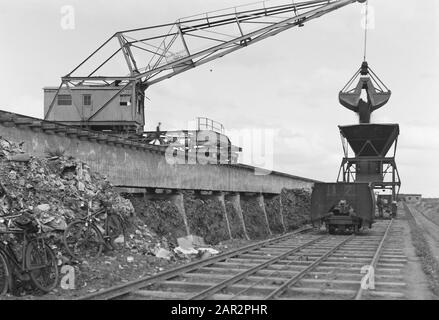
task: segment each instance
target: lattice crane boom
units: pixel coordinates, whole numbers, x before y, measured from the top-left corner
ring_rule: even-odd
[[[299,2],[291,1],[286,4],[284,0],[279,4],[274,4],[275,0],[240,7],[236,7],[177,20],[172,23],[117,32],[111,37],[67,75],[62,78],[62,82],[45,115],[45,120],[49,117],[55,103],[56,98],[62,88],[68,89],[81,86],[110,87],[121,88],[97,110],[83,120],[91,122],[115,97],[128,88],[133,88],[142,95],[149,86],[221,57],[297,26],[302,26],[307,22],[355,2],[365,2],[365,0],[319,0]]]

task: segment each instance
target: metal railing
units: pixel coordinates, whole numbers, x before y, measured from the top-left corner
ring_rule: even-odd
[[[197,130],[208,130],[217,132],[223,134],[225,134],[225,130],[224,126],[220,123],[211,119],[204,117],[197,117]]]

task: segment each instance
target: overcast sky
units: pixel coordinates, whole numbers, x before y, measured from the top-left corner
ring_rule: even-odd
[[[280,171],[326,181],[335,181],[343,152],[337,126],[357,123],[355,115],[338,104],[338,93],[362,62],[363,39],[361,4],[354,4],[312,21],[303,28],[289,30],[276,36],[158,84],[148,89],[147,95],[151,101],[146,104],[147,129],[153,129],[159,120],[163,123],[162,129],[185,129],[190,121],[199,116],[206,116],[223,123],[232,134],[246,129],[258,132],[274,133],[274,138],[266,138],[273,142],[273,169]],[[60,77],[66,74],[101,43],[118,30],[172,22],[178,18],[250,2],[249,0],[124,0],[72,0],[0,1],[0,33],[2,44],[0,52],[0,109],[38,117],[43,115],[43,86],[59,86]],[[436,0],[411,1],[407,0],[369,0],[375,12],[375,29],[369,31],[368,60],[372,68],[393,92],[389,104],[373,114],[373,121],[380,123],[400,123],[401,131],[397,161],[403,183],[402,192],[414,192],[439,197],[439,172],[437,164],[439,157],[439,112],[436,95],[439,91],[438,57],[439,31],[439,5]],[[60,25],[62,15],[60,11],[63,5],[72,5],[75,10],[75,30],[63,30]],[[243,147],[248,163],[252,148],[238,139],[236,143]],[[265,165],[255,158],[253,165]]]

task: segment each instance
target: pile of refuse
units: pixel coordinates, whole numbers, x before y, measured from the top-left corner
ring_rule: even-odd
[[[265,201],[265,209],[267,214],[267,218],[269,223],[270,229],[274,234],[279,234],[284,232],[283,219],[282,220],[281,209],[281,201],[280,196],[275,196],[277,197],[270,198],[266,198]]]
[[[169,200],[147,200],[142,197],[144,196],[132,195],[125,196],[132,202],[137,216],[147,225],[149,229],[155,232],[159,236],[167,238],[170,243],[177,244],[177,239],[182,236],[186,235],[186,229],[182,215],[180,214],[176,205]]]
[[[190,260],[200,258],[205,258],[208,256],[215,255],[220,252],[208,246],[207,246],[203,238],[192,235],[179,237],[175,242],[167,237],[158,235],[145,224],[141,217],[136,217],[133,221],[133,227],[128,233],[128,238],[126,242],[126,247],[130,253],[151,256],[167,260],[178,260],[176,259]]]
[[[84,213],[83,207],[91,201],[94,210],[98,210],[100,206],[104,206],[107,211],[112,211],[124,217],[129,217],[134,214],[134,210],[129,200],[122,198],[115,190],[109,181],[103,176],[97,173],[91,172],[90,167],[81,161],[69,156],[48,154],[46,158],[40,158],[32,156],[24,152],[22,144],[16,144],[0,137],[0,213],[2,217],[20,214],[26,212],[32,214],[44,227],[44,231],[62,231],[66,229],[68,223]]]
[[[232,236],[233,239],[245,239],[245,235],[242,223],[238,213],[232,201],[226,199],[225,202],[226,207],[226,211],[228,215],[229,222]]]
[[[146,273],[161,272],[165,266],[185,260],[207,258],[220,252],[207,246],[200,240],[183,237],[186,234],[184,224],[175,205],[170,202],[147,202],[141,211],[150,217],[149,221],[141,214],[136,215],[131,201],[121,196],[104,175],[94,172],[85,162],[60,152],[48,151],[45,156],[38,157],[26,153],[23,144],[17,144],[0,136],[0,216],[3,222],[10,221],[6,218],[23,214],[39,222],[58,260],[58,265],[68,264],[74,267],[78,282],[77,290],[97,290],[102,285],[112,285],[113,281],[125,281],[142,276]],[[62,241],[63,235],[69,223],[85,216],[90,208],[92,213],[104,208],[108,214],[117,214],[127,223],[125,232],[117,237],[113,242],[123,244],[123,249],[105,251],[104,255],[94,258],[76,260],[68,255]],[[20,237],[9,234],[3,234],[0,239],[6,239],[15,245],[22,241]],[[160,228],[160,221],[153,223],[159,217],[163,219],[174,218],[171,222]],[[98,221],[98,227],[104,231],[105,214]],[[0,232],[9,230],[7,223],[0,223]],[[22,285],[20,295],[26,294],[27,288]],[[163,210],[170,214],[162,217]],[[174,228],[180,231],[172,234]]]
[[[252,197],[247,197],[241,196],[241,206],[243,213],[244,220],[247,232],[251,240],[252,239],[264,239],[269,236],[269,231],[268,226],[265,219],[264,212],[260,204],[256,198]]]
[[[224,209],[218,199],[210,198],[208,197],[200,198],[189,192],[184,192],[184,205],[191,233],[203,237],[206,243],[213,245],[217,244],[222,241],[230,239],[227,228]]]
[[[116,240],[124,243],[127,250],[134,254],[154,256],[168,260],[174,258],[177,254],[172,250],[178,246],[177,241],[170,243],[165,230],[155,230],[147,221],[143,221],[141,216],[136,217],[134,208],[130,200],[123,198],[103,175],[92,171],[87,164],[76,158],[62,154],[54,154],[50,152],[44,157],[31,156],[24,151],[23,144],[17,144],[0,137],[0,217],[14,216],[25,212],[33,217],[43,225],[43,230],[53,241],[52,245],[56,250],[58,256],[62,255],[64,263],[68,262],[62,243],[63,232],[71,221],[85,216],[87,212],[83,205],[91,207],[93,213],[105,207],[107,213],[120,215],[124,221],[129,222],[126,238],[122,235]],[[171,210],[174,216],[178,216],[178,212],[173,204],[165,207]],[[149,201],[145,209],[158,209]],[[103,231],[104,218],[100,218],[100,224]],[[0,223],[0,229],[6,230],[6,225]],[[185,235],[181,233],[178,237]]]
[[[296,229],[305,224],[309,222],[310,213],[311,205],[311,195],[310,191],[303,189],[283,189],[281,194],[282,200],[282,214],[283,214],[286,227],[288,230],[292,230]]]
[[[125,240],[126,248],[130,250],[131,253],[145,255],[151,255],[169,260],[174,256],[170,251],[170,250],[173,245],[169,243],[166,237],[161,237],[149,228],[139,217],[133,219],[132,228],[128,231],[127,238]]]

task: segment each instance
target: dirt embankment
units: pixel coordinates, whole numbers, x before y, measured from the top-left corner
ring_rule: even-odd
[[[177,238],[186,236],[186,227],[182,216],[179,212],[177,207],[171,200],[148,200],[140,195],[125,195],[126,198],[130,199],[137,215],[148,227],[158,235],[166,238],[170,243],[177,244]]]
[[[230,239],[229,235],[223,207],[219,199],[204,197],[201,198],[192,193],[186,192],[184,194],[184,207],[188,221],[189,227],[191,233],[204,238],[205,242],[209,244],[217,244],[222,241]]]
[[[310,193],[302,189],[294,189],[290,190],[284,189],[281,195],[264,199],[263,206],[258,197],[241,195],[240,200],[228,197],[225,198],[225,207],[230,229],[231,237],[235,239],[245,239],[244,222],[246,232],[250,239],[264,239],[270,236],[270,231],[274,234],[280,234],[286,231],[292,231],[307,223],[310,209]],[[206,244],[217,244],[230,238],[229,232],[223,206],[219,198],[212,196],[205,196],[184,191],[183,196],[184,207],[190,233],[204,238]],[[137,215],[145,222],[148,227],[160,236],[165,237],[171,243],[176,243],[177,238],[186,236],[186,227],[181,213],[171,200],[146,200],[143,196],[127,196],[133,204]],[[239,211],[241,208],[243,221],[241,219]]]
[[[307,223],[309,220],[311,204],[311,196],[310,192],[302,189],[291,189],[293,190],[284,189],[281,194],[282,208],[282,212],[287,231],[292,231]]]
[[[251,240],[252,239],[266,239],[269,235],[269,230],[265,218],[263,210],[257,198],[253,197],[249,197],[241,196],[241,207],[243,212],[243,216],[247,232]]]
[[[242,195],[239,200],[229,197],[225,197],[225,207],[230,229],[231,237],[235,239],[245,239],[244,222],[248,237],[254,240],[264,239],[270,236],[270,231],[274,234],[280,234],[286,231],[293,231],[308,222],[310,209],[310,192],[302,189],[294,189],[290,190],[284,189],[280,195],[264,199],[264,206],[258,197]],[[227,222],[224,213],[224,208],[219,198],[212,196],[205,196],[184,191],[183,196],[184,207],[190,233],[204,238],[207,244],[217,244],[230,238]],[[177,238],[186,236],[186,227],[181,213],[171,200],[147,200],[142,196],[136,196],[130,195],[129,198],[134,206],[137,216],[143,220],[150,229],[162,237],[166,237],[170,243],[176,243]],[[242,222],[239,211],[239,206],[242,212]]]
[[[285,230],[284,231],[283,219],[281,213],[281,201],[280,196],[275,196],[277,197],[270,198],[266,198],[265,201],[265,208],[267,215],[268,220],[270,229],[274,234],[279,234],[284,232]]]
[[[439,224],[439,199],[423,199],[420,205],[416,206],[416,208],[423,212],[423,214],[435,224]]]
[[[226,211],[228,216],[231,232],[232,238],[235,239],[245,239],[245,235],[241,219],[232,201],[226,199],[225,202],[226,207]]]

